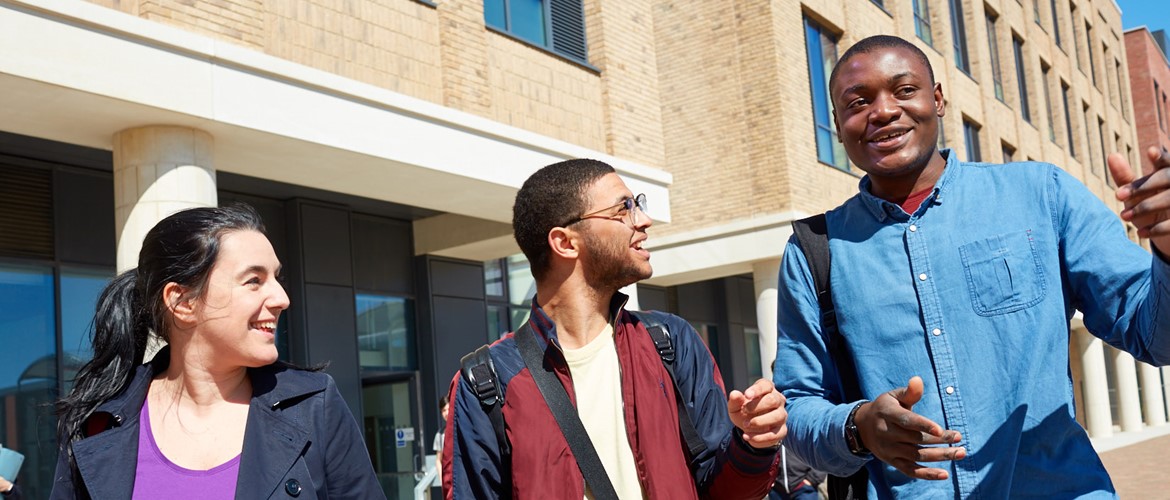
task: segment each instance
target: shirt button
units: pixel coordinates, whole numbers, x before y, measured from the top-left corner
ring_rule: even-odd
[[[945,388],[946,393],[948,394],[952,394],[956,391],[955,390],[953,386],[949,386]]]
[[[291,496],[296,497],[301,493],[302,489],[301,485],[298,480],[294,479],[289,479],[285,484],[285,489],[287,493]]]
[[[917,230],[917,229],[916,225],[913,225],[913,224],[909,226],[909,230],[912,232],[916,232]]]
[[[936,336],[938,336],[942,333],[940,329],[936,328],[932,330],[932,334]]]
[[[918,277],[920,281],[924,281],[927,280],[927,274],[923,273],[918,275]]]

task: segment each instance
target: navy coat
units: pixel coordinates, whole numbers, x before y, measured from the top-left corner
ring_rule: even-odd
[[[295,498],[303,499],[386,499],[377,480],[359,429],[331,376],[275,364],[249,370],[253,391],[246,427],[235,497],[241,499]],[[139,416],[151,379],[169,364],[168,350],[163,350],[151,363],[139,366],[126,389],[98,407],[90,421],[105,419],[107,428],[71,444],[84,486],[74,484],[63,443],[57,464],[52,499],[122,500],[131,498],[134,486],[139,436]]]

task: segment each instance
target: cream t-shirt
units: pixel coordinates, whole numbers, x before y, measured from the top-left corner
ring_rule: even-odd
[[[569,367],[575,391],[577,409],[583,425],[620,499],[644,499],[639,481],[635,462],[627,435],[624,419],[621,383],[621,370],[614,342],[612,325],[608,325],[591,343],[577,349],[562,349]],[[587,488],[585,498],[590,499],[594,497]]]

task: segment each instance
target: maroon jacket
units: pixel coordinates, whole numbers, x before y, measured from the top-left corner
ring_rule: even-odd
[[[676,351],[675,374],[690,415],[707,448],[691,469],[679,429],[678,411],[671,380],[646,328],[632,315],[624,311],[625,295],[616,294],[611,305],[611,317],[615,317],[614,336],[621,370],[626,429],[645,498],[660,499],[717,498],[722,499],[757,499],[765,497],[779,469],[778,451],[753,449],[744,442],[728,417],[726,394],[718,369],[704,343],[684,319],[663,313],[653,313],[668,328]],[[442,462],[444,496],[449,500],[497,498],[581,500],[584,496],[584,479],[560,429],[520,356],[512,333],[491,345],[491,353],[504,396],[502,408],[507,436],[512,448],[510,458],[502,456],[489,418],[477,398],[456,373],[450,386],[451,414],[447,422]],[[570,398],[574,399],[573,383],[557,339],[556,327],[534,300],[530,323]]]

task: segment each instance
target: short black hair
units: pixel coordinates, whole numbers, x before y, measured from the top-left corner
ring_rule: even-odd
[[[550,266],[550,249],[548,243],[548,234],[555,227],[564,225],[583,214],[588,207],[587,191],[598,179],[615,171],[612,166],[600,161],[591,159],[570,159],[543,167],[528,178],[517,193],[513,209],[513,226],[514,236],[520,248],[529,261],[532,274],[538,280],[543,278]]]
[[[871,52],[878,49],[893,48],[905,49],[917,57],[927,70],[930,83],[933,87],[935,80],[932,65],[924,52],[914,44],[900,37],[888,35],[875,35],[863,39],[850,46],[833,67],[828,84],[830,92],[838,74],[838,70],[854,56]],[[833,97],[830,96],[830,103]]]

